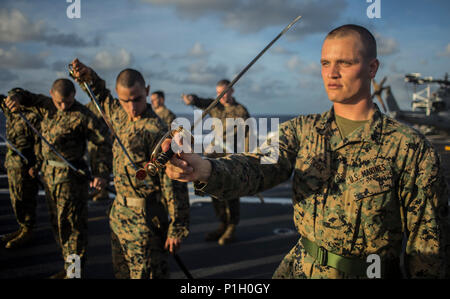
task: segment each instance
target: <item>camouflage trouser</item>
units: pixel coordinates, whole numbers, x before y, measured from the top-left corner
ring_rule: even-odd
[[[142,208],[144,207],[127,206],[116,199],[113,204],[110,213],[111,239],[113,263],[115,277],[119,279],[141,279],[164,278],[169,278],[168,253],[164,248],[165,238],[153,234],[149,225],[151,220],[148,212],[152,207]]]
[[[69,255],[75,254],[79,256],[81,262],[82,278],[85,262],[86,262],[87,234],[88,212],[87,206],[88,194],[88,183],[85,179],[73,178],[60,183],[54,184],[49,183],[53,178],[46,177],[46,196],[49,209],[50,219],[55,238],[62,251],[62,255],[65,262],[65,269],[72,264],[72,261],[67,259]]]
[[[37,179],[32,179],[27,173],[26,169],[18,168],[11,168],[7,170],[9,189],[11,202],[18,224],[22,227],[32,228],[35,224],[36,212],[36,198],[38,191],[38,184]]]
[[[220,221],[226,224],[233,224],[238,225],[240,218],[240,198],[229,199],[225,200],[212,198],[213,207],[216,215]]]
[[[297,243],[283,259],[273,275],[273,279],[290,279],[307,278],[307,277],[304,271],[303,266],[301,262],[302,256],[306,254],[301,247],[300,243]]]

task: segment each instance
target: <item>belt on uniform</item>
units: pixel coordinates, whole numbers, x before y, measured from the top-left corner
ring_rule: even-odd
[[[51,166],[61,168],[71,167],[69,165],[64,162],[60,161],[52,160],[46,160],[46,163]],[[79,169],[86,170],[86,166],[85,161],[81,160],[77,160],[73,161],[69,161],[74,167]]]
[[[126,197],[119,194],[118,193],[115,199],[116,200],[121,204],[125,206],[131,207],[144,208],[145,208],[146,204],[146,199],[144,198]]]
[[[67,164],[59,161],[51,160],[47,160],[47,164],[54,167],[61,167],[59,168],[70,167]]]
[[[344,257],[333,253],[318,245],[311,241],[306,238],[302,237],[301,242],[306,252],[316,260],[316,262],[323,266],[329,266],[347,274],[358,276],[367,276],[367,271],[368,263],[364,260],[353,258]]]

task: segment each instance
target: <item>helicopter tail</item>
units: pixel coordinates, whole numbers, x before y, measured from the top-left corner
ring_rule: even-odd
[[[398,105],[392,92],[390,87],[389,86],[386,90],[386,101],[388,108],[390,112],[395,112],[400,111],[400,109]]]

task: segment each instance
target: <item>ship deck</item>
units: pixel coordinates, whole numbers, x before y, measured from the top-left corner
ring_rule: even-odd
[[[298,234],[295,230],[292,219],[291,190],[291,183],[287,182],[263,193],[265,203],[261,203],[258,197],[246,197],[241,199],[241,220],[237,230],[237,239],[234,243],[224,246],[204,241],[205,233],[219,225],[208,197],[196,197],[190,187],[191,213],[190,235],[183,243],[179,255],[194,277],[208,279],[220,278],[225,279],[261,279],[270,278],[283,257],[298,240]],[[2,244],[0,248],[0,278],[18,278],[37,279],[46,278],[62,269],[63,263],[52,234],[47,208],[42,190],[38,199],[36,227],[33,240],[24,249],[6,250]],[[95,279],[106,279],[113,278],[110,240],[110,231],[106,212],[109,202],[96,203],[91,201],[89,205],[89,234],[87,254],[86,278]],[[7,177],[3,175],[0,179],[0,235],[17,229],[17,225],[10,202],[6,181]],[[450,186],[450,151],[445,151],[445,146],[450,146],[450,137],[440,136],[428,136],[440,154],[447,182]],[[183,273],[177,266],[173,258],[170,258],[171,278],[185,278]]]

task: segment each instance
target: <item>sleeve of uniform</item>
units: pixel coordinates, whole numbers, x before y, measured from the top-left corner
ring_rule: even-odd
[[[27,158],[29,163],[28,166],[33,167],[39,170],[42,163],[42,159],[40,155],[40,140],[38,136],[34,133],[31,135],[33,140],[30,140],[30,136],[27,135],[21,136],[25,140],[22,142],[18,142],[21,144],[16,146]],[[6,99],[4,95],[0,95],[0,107],[8,120],[12,116],[11,112],[4,102],[5,98]],[[35,126],[35,128],[39,130],[40,126],[40,122],[38,116],[34,113],[26,115],[27,119]],[[29,146],[31,142],[31,151],[27,150]],[[27,149],[26,153],[22,150]],[[30,119],[29,115],[33,115]]]
[[[106,88],[106,84],[104,80],[98,76],[97,72],[92,71],[91,82],[89,82],[89,85],[100,104],[102,109],[104,110],[105,114],[109,120],[114,112],[120,105],[116,99],[111,95],[110,90]],[[80,84],[80,86],[88,95],[88,93],[84,84]]]
[[[207,108],[214,100],[210,99],[206,99],[200,98],[195,95],[191,95],[193,96],[193,101],[192,105],[203,110]]]
[[[40,137],[33,133],[33,150],[35,161],[34,165],[32,165],[35,169],[39,171],[41,168],[43,163],[42,148]],[[34,114],[34,116],[30,119],[29,119],[36,129],[40,131],[41,122],[42,120],[38,115]]]
[[[111,172],[112,167],[111,163],[112,159],[112,147],[109,133],[106,125],[97,118],[91,111],[87,110],[88,112],[86,120],[86,125],[85,127],[87,139],[94,144],[98,146],[95,152],[96,157],[95,162],[96,162],[93,166],[92,172],[93,176],[101,177],[108,180]]]
[[[295,159],[298,151],[299,143],[297,132],[299,124],[298,118],[284,123],[280,127],[278,133],[273,136],[269,136],[270,140],[260,147],[257,154],[237,154],[217,159],[210,159],[212,166],[212,172],[207,184],[195,183],[196,192],[202,194],[208,194],[214,197],[221,198],[234,198],[248,195],[252,195],[273,187],[280,183],[289,179],[295,166]]]
[[[163,172],[160,172],[160,177],[162,196],[166,202],[166,204],[170,218],[170,222],[168,230],[168,237],[180,239],[187,237],[189,232],[189,200],[187,184],[172,180]]]
[[[412,158],[406,160],[406,167],[400,179],[400,185],[399,194],[403,207],[403,214],[406,221],[406,233],[407,237],[406,252],[406,265],[410,275],[414,278],[442,278],[445,274],[445,244],[448,216],[448,208],[447,197],[448,191],[440,167],[439,157],[428,142],[424,142],[413,151]]]
[[[4,95],[0,95],[0,108],[3,112],[3,113],[7,119],[8,118],[10,117],[10,112],[6,105],[4,101],[6,98],[6,96]]]
[[[23,89],[19,88],[14,88],[8,93],[11,97],[13,95],[18,95],[20,99],[20,104],[26,107],[39,115],[43,115],[45,110],[50,110],[53,105],[52,99],[47,96],[40,94],[35,94]]]
[[[35,134],[34,152],[36,158],[36,162],[35,166],[36,170],[40,171],[42,167],[44,159],[42,153],[42,145],[38,136],[36,135]]]

